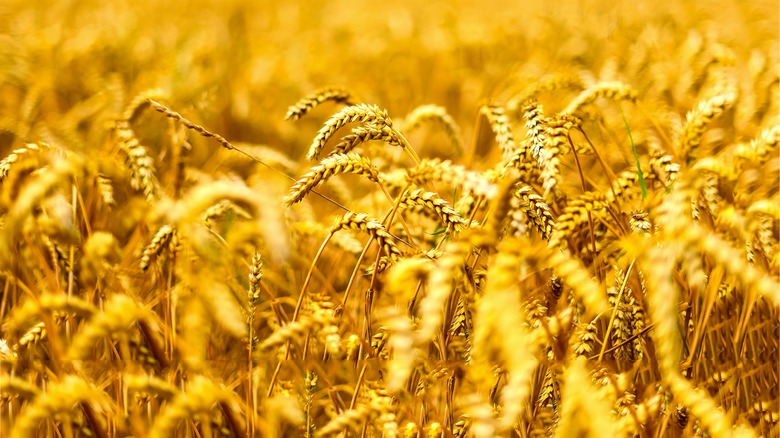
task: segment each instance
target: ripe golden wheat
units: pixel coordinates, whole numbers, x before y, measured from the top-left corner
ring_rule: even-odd
[[[366,9],[361,2],[264,2],[195,0],[116,2],[9,1],[0,13],[0,436],[117,437],[551,437],[589,436],[684,437],[778,436],[780,432],[780,143],[778,5],[771,2],[681,1],[655,9],[634,1],[558,2],[553,9],[541,2],[389,2]]]

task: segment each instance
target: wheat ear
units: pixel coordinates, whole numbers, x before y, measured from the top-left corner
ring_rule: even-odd
[[[360,104],[346,107],[329,119],[317,134],[306,157],[310,160],[314,160],[318,158],[327,141],[334,135],[337,130],[349,123],[358,122],[365,123],[369,123],[378,127],[385,126],[392,127],[392,122],[387,112],[374,105]]]
[[[351,212],[344,215],[335,225],[331,227],[331,235],[342,229],[357,229],[368,233],[377,243],[393,263],[400,259],[402,254],[393,240],[392,236],[378,220],[371,218],[366,214],[358,214]]]
[[[598,98],[606,98],[618,101],[623,100],[635,101],[637,97],[636,91],[627,84],[620,82],[600,82],[589,87],[581,92],[561,113],[570,114],[575,114],[584,106],[593,102]]]
[[[347,154],[334,154],[323,159],[320,164],[312,168],[312,170],[297,180],[284,200],[284,204],[288,207],[300,201],[317,186],[331,177],[343,173],[352,173],[364,176],[374,182],[378,182],[378,174],[376,168],[371,164],[370,160],[355,153],[349,153]]]
[[[733,105],[736,100],[736,93],[732,90],[728,90],[702,102],[696,108],[687,114],[685,123],[680,134],[680,138],[677,147],[678,156],[685,162],[689,162],[698,156],[698,149],[708,124],[718,117],[725,111]]]
[[[326,87],[316,91],[310,95],[303,98],[289,108],[285,116],[285,120],[298,120],[316,107],[327,101],[348,105],[352,105],[355,99],[350,92],[342,88],[336,87]]]
[[[502,157],[504,161],[508,161],[512,156],[517,148],[505,110],[501,106],[495,105],[485,105],[480,108],[480,113],[486,117],[495,136],[497,144],[502,152]]]
[[[14,150],[0,162],[0,182],[3,182],[11,169],[13,164],[21,159],[26,155],[36,152],[40,152],[46,150],[50,150],[51,146],[45,143],[29,143],[24,147]]]
[[[335,146],[332,155],[337,154],[344,154],[348,153],[361,144],[366,142],[375,140],[382,141],[392,146],[405,147],[404,143],[399,137],[395,130],[386,125],[368,125],[363,127],[358,127],[352,130],[352,134],[343,137],[340,143]]]
[[[130,124],[127,120],[119,120],[115,122],[115,134],[120,148],[127,156],[127,162],[131,176],[130,180],[132,189],[142,191],[147,200],[153,201],[158,198],[159,187],[159,183],[155,174],[154,161],[152,157],[148,154],[147,150],[140,142]]]
[[[410,192],[406,192],[398,205],[398,209],[408,208],[414,206],[422,206],[430,209],[435,212],[443,223],[449,228],[458,231],[467,226],[467,221],[458,214],[445,200],[440,198],[436,192],[426,192],[421,189],[417,189]]]
[[[460,129],[453,118],[447,112],[445,108],[437,105],[423,105],[416,108],[408,114],[404,121],[404,127],[402,131],[406,134],[410,133],[417,129],[425,122],[434,122],[441,126],[444,130],[458,154],[462,153],[464,149]]]

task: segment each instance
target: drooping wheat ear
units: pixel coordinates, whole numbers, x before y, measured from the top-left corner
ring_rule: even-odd
[[[733,105],[737,97],[735,90],[725,90],[724,92],[704,101],[700,102],[698,106],[687,114],[685,123],[680,134],[677,146],[677,154],[686,164],[697,157],[699,147],[707,126],[710,123]]]
[[[262,269],[263,265],[261,256],[256,250],[250,263],[248,278],[249,285],[248,290],[248,302],[253,306],[259,302],[260,298],[260,286],[263,276],[263,271]]]
[[[121,118],[131,124],[143,111],[146,107],[150,105],[152,100],[160,100],[165,98],[165,93],[159,89],[150,89],[140,93],[136,96],[133,99],[126,107]]]
[[[378,182],[378,172],[369,159],[361,156],[355,153],[341,154],[337,153],[324,158],[319,165],[313,167],[310,172],[304,175],[296,181],[292,187],[290,192],[284,200],[284,204],[288,207],[300,201],[310,192],[321,183],[333,176],[344,173],[352,173],[363,176],[374,182]]]
[[[408,170],[406,175],[407,183],[420,186],[432,181],[440,181],[456,187],[460,187],[468,193],[488,199],[492,199],[497,194],[497,185],[491,182],[483,175],[477,172],[469,171],[462,165],[455,165],[451,161],[434,158],[421,160],[420,164]]]
[[[549,207],[544,201],[542,197],[532,192],[534,190],[529,186],[524,186],[515,191],[515,197],[520,200],[519,208],[524,211],[527,216],[535,226],[541,237],[546,240],[550,240],[555,226],[555,220]]]
[[[393,237],[379,221],[363,213],[357,214],[353,212],[347,212],[331,229],[331,234],[335,234],[338,230],[347,229],[360,230],[365,232],[377,242],[391,262],[395,263],[401,258],[402,254],[393,240]]]
[[[136,321],[147,319],[147,311],[129,296],[116,294],[106,303],[102,312],[95,313],[90,319],[78,332],[74,337],[67,356],[73,360],[86,359],[92,352],[96,341],[101,337],[118,333],[127,332]]]
[[[502,393],[503,411],[499,424],[501,430],[510,430],[517,421],[523,410],[530,393],[531,378],[537,363],[536,355],[538,347],[524,324],[525,314],[521,301],[521,294],[519,278],[524,267],[521,247],[526,243],[521,239],[508,238],[501,245],[488,270],[488,281],[484,296],[480,299],[474,319],[474,338],[472,350],[472,359],[486,365],[493,345],[498,345],[507,370],[507,382]]]
[[[647,178],[658,180],[663,186],[668,187],[677,179],[681,166],[677,163],[675,163],[672,155],[665,155],[658,153],[654,153],[649,162],[650,171]]]
[[[158,198],[159,183],[155,174],[154,161],[148,154],[146,148],[142,146],[129,122],[125,120],[119,120],[115,122],[115,134],[121,150],[126,153],[128,158],[126,162],[130,169],[131,177],[130,181],[132,189],[142,191],[147,200],[152,201]]]
[[[151,242],[144,249],[140,263],[140,269],[145,272],[149,267],[153,258],[160,256],[165,249],[168,248],[176,231],[171,225],[162,225],[155,234]]]
[[[521,93],[511,98],[507,104],[507,108],[510,114],[516,114],[521,110],[523,105],[530,99],[537,97],[541,92],[552,91],[568,88],[572,88],[579,89],[583,88],[582,80],[577,76],[569,74],[555,74],[546,76],[530,85]]]
[[[445,108],[437,105],[423,105],[414,109],[404,120],[402,132],[409,134],[420,127],[423,123],[430,122],[434,122],[440,125],[444,130],[458,154],[463,153],[463,143],[460,129],[453,118],[447,112]]]
[[[637,93],[633,88],[626,84],[621,82],[601,82],[593,85],[582,91],[561,113],[574,114],[581,110],[584,106],[589,104],[600,98],[605,98],[618,101],[623,100],[635,101],[637,97]]]
[[[545,119],[542,105],[532,99],[524,108],[524,113],[523,117],[526,121],[525,125],[526,129],[526,136],[531,145],[530,150],[533,156],[537,161],[538,166],[542,168],[542,158],[544,155],[544,149],[546,141],[545,134]]]
[[[495,136],[499,148],[502,152],[502,160],[506,162],[511,158],[517,147],[513,135],[511,131],[511,127],[507,118],[503,107],[496,105],[485,105],[480,108],[480,113],[486,117]]]
[[[375,105],[360,104],[346,107],[338,113],[331,117],[319,131],[312,144],[307,155],[308,160],[317,160],[326,143],[335,133],[339,129],[349,123],[357,122],[373,124],[377,127],[385,126],[392,127],[392,121],[386,111],[381,109]]]
[[[336,87],[324,87],[305,97],[300,100],[295,104],[289,107],[284,120],[298,120],[316,107],[327,101],[331,101],[336,103],[348,105],[353,105],[354,101],[353,95],[348,91],[342,88]]]
[[[749,145],[741,144],[736,148],[735,155],[739,158],[761,165],[768,161],[779,147],[780,143],[780,125],[775,126],[766,130],[757,138],[751,141]]]
[[[345,430],[350,429],[356,430],[364,422],[375,416],[380,416],[383,414],[390,413],[392,409],[392,398],[378,394],[364,404],[359,404],[354,408],[341,413],[325,425],[317,430],[314,437],[318,438],[332,436],[340,433]]]
[[[379,315],[383,325],[390,333],[389,343],[392,350],[392,357],[387,366],[387,377],[386,390],[391,393],[396,393],[404,389],[410,376],[414,369],[414,365],[417,358],[417,354],[414,348],[415,340],[412,321],[396,306],[385,308]]]
[[[548,200],[550,196],[557,188],[560,169],[560,160],[559,155],[564,153],[570,146],[568,141],[569,129],[573,126],[568,120],[558,117],[554,117],[548,121],[544,129],[545,133],[546,142],[541,162],[542,167],[541,172],[541,178],[543,182],[544,198]]]
[[[335,146],[331,155],[338,154],[344,154],[348,153],[361,144],[366,142],[375,140],[382,141],[390,145],[403,148],[404,144],[393,129],[386,125],[370,125],[354,128],[351,134],[343,137],[341,142]]]
[[[23,147],[13,151],[0,162],[0,184],[4,181],[13,164],[28,154],[40,152],[46,150],[52,150],[51,146],[46,143],[28,143]]]
[[[73,374],[68,374],[59,382],[50,384],[46,392],[40,394],[28,405],[21,411],[10,434],[11,438],[25,438],[38,436],[36,432],[42,421],[57,414],[73,415],[74,405],[81,403],[86,404],[97,403],[107,407],[107,401],[104,393],[91,385],[81,378]]]
[[[587,192],[570,201],[563,210],[562,214],[558,216],[555,225],[554,232],[550,241],[550,246],[554,247],[558,246],[565,247],[568,239],[583,224],[587,223],[590,219],[595,220],[596,217],[607,217],[606,209],[608,205],[603,194],[596,192]]]
[[[421,189],[417,189],[410,192],[406,192],[398,205],[398,209],[408,208],[419,205],[430,209],[435,212],[444,224],[449,228],[458,231],[467,226],[467,220],[462,217],[443,199],[435,192],[426,192]]]
[[[201,414],[209,415],[217,404],[230,402],[233,398],[227,390],[210,379],[200,375],[198,375],[191,379],[186,391],[177,393],[171,402],[166,404],[157,416],[149,433],[149,438],[165,438],[174,436],[180,421]]]

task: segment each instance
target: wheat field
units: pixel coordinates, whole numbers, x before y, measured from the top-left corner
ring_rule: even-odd
[[[780,5],[775,1],[569,1],[564,3],[480,1],[186,1],[6,0],[0,7],[0,432],[2,437],[542,437],[779,437],[780,419],[780,245]]]

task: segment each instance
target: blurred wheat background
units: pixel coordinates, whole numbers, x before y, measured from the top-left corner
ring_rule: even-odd
[[[34,1],[4,0],[0,11],[0,437],[173,437],[336,436],[363,437],[780,436],[779,336],[780,138],[780,5],[775,1],[584,2],[416,1]]]

